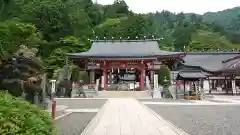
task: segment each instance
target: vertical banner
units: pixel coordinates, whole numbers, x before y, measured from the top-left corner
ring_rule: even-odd
[[[203,87],[204,93],[208,93],[210,89],[210,84],[208,80],[203,80]]]
[[[154,74],[154,90],[157,90],[158,88],[158,75],[156,74]]]
[[[232,87],[233,95],[236,95],[236,91],[235,80],[232,80]]]
[[[51,93],[55,93],[56,91],[56,80],[52,80],[50,81],[51,83]]]
[[[151,88],[149,78],[150,77],[146,76],[146,86],[148,90],[149,93],[151,90]]]
[[[97,79],[96,82],[95,91],[98,92],[99,84],[99,79]]]
[[[104,88],[104,76],[101,76],[101,87]]]
[[[161,92],[159,88],[158,79],[158,74],[154,74],[154,84],[153,93],[152,97],[155,98],[163,98],[161,96]]]

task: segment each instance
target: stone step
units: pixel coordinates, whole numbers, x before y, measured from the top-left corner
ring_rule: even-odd
[[[148,92],[149,91],[99,91],[98,96],[96,97],[103,98],[125,98],[129,97],[134,98],[149,98],[150,96]]]

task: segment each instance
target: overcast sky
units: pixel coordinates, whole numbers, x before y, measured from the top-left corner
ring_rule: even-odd
[[[128,5],[130,9],[131,10],[137,13],[143,13],[160,11],[164,10],[168,10],[172,12],[178,13],[184,11],[182,12],[188,13],[192,12],[200,14],[202,14],[209,11],[211,12],[220,11],[226,9],[235,7],[240,6],[240,0],[125,0],[125,1]],[[100,4],[111,4],[115,1],[113,0],[98,0],[96,1]],[[92,0],[95,1],[97,0]]]

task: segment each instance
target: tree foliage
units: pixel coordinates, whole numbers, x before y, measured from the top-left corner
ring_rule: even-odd
[[[2,0],[0,10],[0,41],[1,45],[0,52],[1,60],[6,55],[17,50],[20,45],[24,45],[28,47],[36,47],[38,50],[38,55],[43,58],[44,63],[48,70],[48,73],[63,67],[65,53],[86,51],[91,45],[88,39],[94,39],[98,36],[98,39],[121,39],[135,39],[152,38],[152,36],[162,39],[159,43],[161,49],[172,51],[178,51],[186,49],[197,51],[204,49],[207,50],[226,49],[239,48],[238,45],[231,45],[239,42],[239,23],[240,17],[237,15],[239,8],[235,8],[217,13],[207,13],[202,16],[191,13],[187,14],[181,13],[177,14],[166,11],[144,14],[136,14],[129,10],[128,6],[124,0],[116,0],[113,4],[105,5],[101,5],[97,3],[93,3],[92,0],[27,0]],[[231,15],[229,20],[226,16]]]
[[[18,50],[20,45],[24,45],[28,47],[37,47],[37,43],[39,42],[40,38],[36,28],[34,25],[13,20],[9,20],[9,21],[0,22],[0,44],[2,57],[2,59],[4,54],[11,54]]]
[[[188,46],[186,48],[187,51],[209,51],[224,50],[231,50],[233,48],[231,44],[226,38],[226,37],[220,35],[220,33],[211,32],[209,31],[200,30],[192,36],[192,40]]]
[[[235,44],[239,44],[240,42],[239,38],[240,34],[240,28],[239,30],[240,22],[240,14],[239,16],[240,11],[240,7],[235,7],[235,8],[223,10],[224,11],[214,12],[210,12],[206,13],[203,15],[204,21],[209,23],[213,23],[222,27],[225,31],[225,35],[231,42]]]
[[[166,86],[170,85],[171,81],[170,83],[171,79],[171,73],[168,67],[167,66],[163,66],[155,73],[158,74],[158,83],[161,85],[168,85]]]
[[[48,112],[45,111],[39,108],[38,106],[30,104],[30,103],[20,98],[16,98],[4,92],[1,92],[0,95],[0,134],[3,135],[15,134],[20,135],[57,135],[57,132],[52,119]]]

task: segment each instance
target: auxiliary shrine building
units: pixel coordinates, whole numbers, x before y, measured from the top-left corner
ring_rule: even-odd
[[[139,86],[139,90],[145,90],[145,79],[148,75],[150,82],[153,82],[154,71],[160,69],[162,65],[167,65],[172,71],[172,83],[176,82],[180,80],[186,82],[190,81],[203,80],[208,80],[212,89],[216,88],[220,85],[224,85],[224,88],[230,88],[231,83],[230,82],[237,79],[236,76],[237,71],[240,64],[240,52],[171,52],[160,50],[157,40],[153,40],[96,40],[92,41],[92,45],[89,51],[85,52],[68,54],[68,57],[74,61],[78,66],[89,71],[90,81],[93,84],[96,80],[100,78],[103,89],[108,90],[111,84],[117,84],[127,82],[133,82]]]

